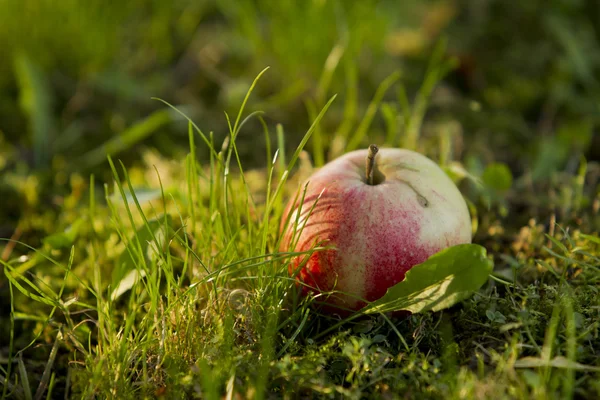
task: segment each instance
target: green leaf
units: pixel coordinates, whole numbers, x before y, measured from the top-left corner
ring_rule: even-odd
[[[164,215],[148,221],[148,226],[142,225],[128,241],[125,249],[121,254],[117,262],[117,267],[113,271],[112,281],[115,288],[122,284],[123,280],[130,271],[138,269],[138,266],[143,265],[145,260],[146,264],[150,266],[151,260],[150,253],[151,253],[162,246],[154,242],[154,237],[157,237],[157,240],[165,240],[166,232],[172,232],[171,228],[172,220],[170,216],[167,216],[167,226],[164,225],[165,219]],[[136,237],[141,245],[142,254],[140,254],[136,245]]]
[[[584,239],[592,242],[598,244],[600,244],[600,237],[598,236],[589,235],[580,233],[579,236]]]
[[[118,283],[114,289],[111,294],[111,300],[113,301],[129,290],[141,280],[146,274],[144,270],[133,269],[122,278]]]
[[[542,138],[537,146],[538,148],[536,160],[533,164],[532,173],[532,178],[535,182],[549,177],[560,168],[561,168],[569,154],[569,148],[560,144],[555,137]]]
[[[501,163],[492,163],[486,167],[483,174],[482,179],[484,183],[487,187],[499,192],[503,192],[509,189],[512,185],[513,178],[509,168],[505,164]]]
[[[423,263],[415,266],[407,273],[405,279],[388,290],[382,298],[368,305],[363,312],[367,314],[405,310],[414,313],[422,312],[431,310],[436,311],[449,307],[465,299],[478,289],[486,282],[493,267],[492,261],[487,258],[485,248],[475,244],[462,244],[445,249],[435,254]]]
[[[514,362],[514,368],[525,368],[548,367],[563,369],[570,369],[584,371],[600,371],[600,367],[585,365],[568,359],[562,356],[558,356],[548,360],[537,357],[524,357]]]
[[[48,236],[42,239],[42,242],[48,245],[54,249],[62,249],[71,247],[75,241],[79,233],[80,229],[83,225],[86,220],[83,218],[78,218],[75,222],[62,232],[55,233]]]

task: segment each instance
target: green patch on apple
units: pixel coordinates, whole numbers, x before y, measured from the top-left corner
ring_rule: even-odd
[[[383,297],[362,309],[363,313],[368,314],[397,311],[409,311],[413,313],[428,311],[438,311],[449,307],[467,298],[480,288],[487,280],[493,268],[493,262],[487,257],[485,248],[476,244],[461,244],[443,250],[433,255],[426,261],[413,267],[407,272],[404,280],[388,289]]]

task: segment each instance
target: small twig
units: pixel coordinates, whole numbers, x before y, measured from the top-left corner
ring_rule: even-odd
[[[22,230],[20,224],[18,224],[10,239],[5,246],[0,257],[3,261],[7,261],[16,245],[22,233]]]

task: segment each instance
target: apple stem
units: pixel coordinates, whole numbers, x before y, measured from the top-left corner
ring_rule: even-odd
[[[368,185],[373,185],[374,183],[375,157],[379,150],[376,144],[371,144],[368,149],[368,153],[366,161],[366,175]]]

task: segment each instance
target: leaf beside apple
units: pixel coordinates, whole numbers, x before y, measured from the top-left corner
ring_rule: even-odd
[[[460,244],[443,250],[433,255],[425,262],[415,266],[407,272],[404,280],[388,289],[383,297],[371,303],[363,309],[363,313],[368,314],[397,311],[409,311],[413,313],[428,311],[438,311],[451,306],[465,299],[482,286],[487,280],[493,268],[493,263],[486,255],[486,249],[480,245],[472,244]]]

